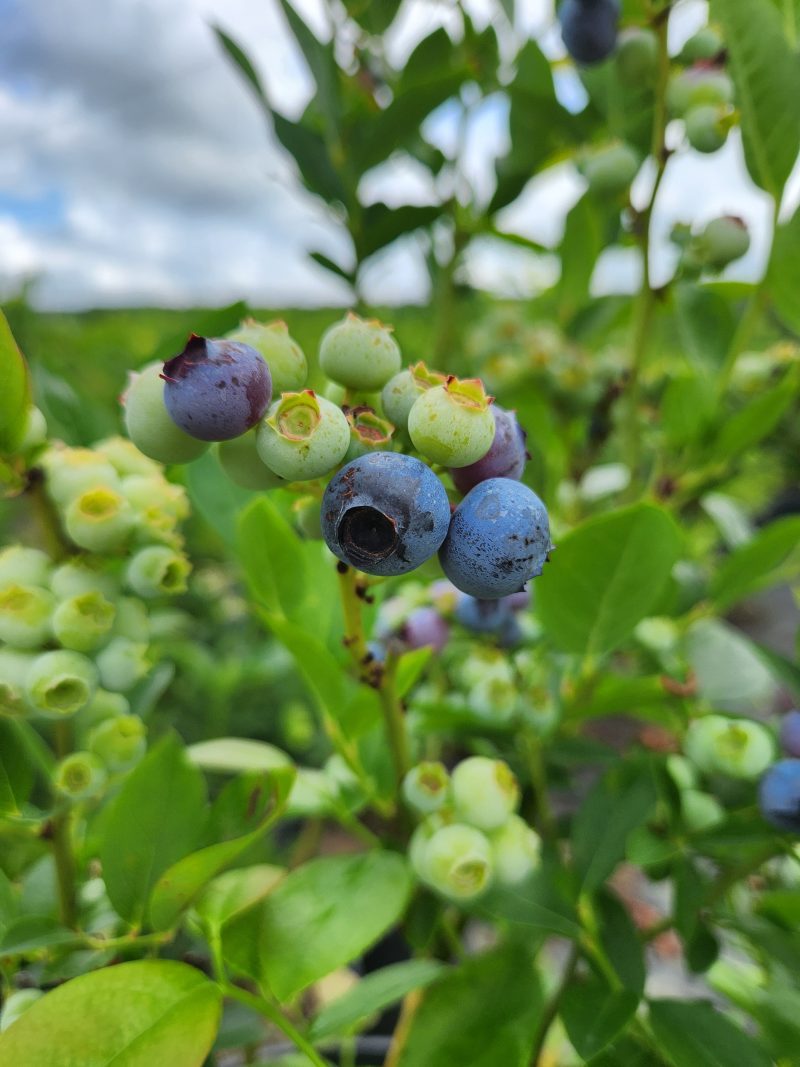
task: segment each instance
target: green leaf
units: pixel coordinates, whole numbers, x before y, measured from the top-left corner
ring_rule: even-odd
[[[640,935],[633,923],[629,912],[613,891],[602,891],[597,895],[596,911],[599,922],[599,938],[608,958],[626,989],[632,991],[641,997],[644,991],[646,975],[644,952]]]
[[[75,932],[62,926],[54,919],[47,916],[31,915],[20,917],[9,924],[0,942],[0,957],[4,957],[30,954],[38,950],[73,943],[81,938]]]
[[[186,752],[190,762],[204,770],[221,773],[264,772],[292,766],[290,758],[281,750],[266,742],[244,738],[226,737],[197,743],[188,747]]]
[[[313,860],[291,872],[266,899],[261,907],[259,941],[261,966],[264,979],[278,1000],[286,1000],[337,968],[353,960],[398,921],[405,908],[411,888],[411,880],[404,858],[394,853],[374,851],[364,854],[327,857]]]
[[[235,545],[238,515],[253,498],[253,493],[234,484],[225,474],[215,456],[208,452],[185,467],[185,479],[192,506],[222,539],[229,548]]]
[[[209,881],[233,863],[251,846],[258,841],[283,813],[295,775],[294,768],[282,767],[267,775],[261,785],[263,794],[255,799],[266,801],[263,810],[254,812],[253,816],[258,816],[254,830],[232,840],[219,842],[186,856],[166,870],[154,887],[149,908],[150,925],[155,929],[168,929]]]
[[[412,990],[425,988],[442,975],[444,964],[434,960],[417,959],[388,966],[367,975],[341,996],[324,1007],[312,1024],[309,1036],[314,1042],[334,1034],[345,1034],[351,1032],[358,1023],[401,999]]]
[[[280,0],[280,5],[294,37],[308,66],[317,88],[315,99],[326,119],[328,138],[334,138],[338,135],[339,103],[339,79],[332,41],[327,43],[320,41],[287,0]]]
[[[195,904],[195,911],[209,927],[220,929],[227,923],[251,908],[265,897],[287,873],[283,868],[267,864],[257,864],[226,872],[216,877],[202,892]]]
[[[746,165],[753,180],[778,202],[800,151],[800,127],[794,107],[787,107],[787,102],[800,100],[800,64],[784,33],[780,14],[770,0],[712,0],[712,15],[720,23],[727,48],[729,68],[733,76],[741,115],[741,125]]]
[[[635,778],[622,777],[617,767],[598,783],[584,801],[575,819],[572,835],[573,845],[573,863],[584,891],[592,892],[600,886],[624,857],[626,840],[632,830],[646,821],[657,799],[656,789],[648,764],[641,764],[635,768]]]
[[[165,870],[191,851],[201,834],[206,817],[205,786],[201,772],[190,764],[177,737],[172,733],[158,743],[129,775],[112,801],[104,821],[100,855],[104,878],[111,903],[122,918],[134,925],[141,924],[152,889]]]
[[[588,978],[582,981],[573,981],[565,991],[561,1004],[560,1014],[569,1038],[579,1055],[585,1060],[589,1060],[603,1050],[631,1020],[640,998],[629,990],[614,991],[605,983],[593,978]]]
[[[238,68],[263,104],[267,103],[266,96],[255,68],[246,54],[235,41],[216,25],[212,25],[211,28],[225,52]]]
[[[795,400],[795,377],[790,371],[778,385],[748,402],[747,406],[730,416],[723,422],[710,451],[710,459],[715,462],[724,462],[757,444],[772,433],[779,421]]]
[[[790,220],[776,228],[772,253],[770,259],[766,284],[768,292],[780,317],[786,325],[796,333],[800,335],[800,306],[795,295],[800,289],[800,209],[797,209]]]
[[[303,544],[272,502],[263,495],[253,501],[239,517],[237,543],[238,556],[244,569],[248,584],[255,598],[272,612],[294,617],[301,609],[307,590],[306,565]]]
[[[708,379],[696,374],[685,374],[671,379],[664,393],[660,406],[662,426],[667,443],[674,448],[680,448],[695,441],[705,432],[711,421],[715,408],[715,398],[713,389]]]
[[[469,960],[428,988],[413,1018],[406,1042],[399,1057],[398,1067],[519,1067],[527,1067],[530,1061],[536,1029],[542,1012],[543,996],[537,975],[526,950],[518,944],[511,943]]]
[[[0,719],[0,813],[19,814],[22,806],[29,796],[34,784],[34,770],[18,724],[14,720]]]
[[[261,615],[274,634],[285,646],[294,658],[298,669],[322,710],[334,714],[345,706],[347,699],[347,690],[343,671],[338,661],[323,643],[307,630],[285,619],[263,611]]]
[[[5,315],[0,310],[0,393],[0,453],[13,453],[20,443],[24,435],[30,401],[30,389],[26,364],[12,334]]]
[[[650,1002],[649,1017],[650,1025],[659,1044],[675,1067],[770,1067],[772,1061],[746,1033],[710,1004],[702,1001],[684,1002],[677,1000],[660,1000]]]
[[[699,369],[705,368],[714,369],[721,367],[732,342],[736,323],[730,301],[708,287],[686,282],[676,284],[674,295],[675,319],[681,344],[690,362]]]
[[[351,285],[354,283],[354,276],[352,271],[341,266],[324,254],[318,251],[313,251],[309,253],[310,258],[327,270],[342,278]]]
[[[332,161],[324,138],[315,130],[301,122],[292,122],[273,109],[270,113],[275,133],[281,144],[292,156],[305,183],[310,190],[329,202],[347,202],[349,198],[340,174]]]
[[[392,209],[383,202],[377,202],[364,209],[362,234],[358,244],[361,259],[365,259],[390,244],[399,237],[412,232],[420,228],[429,226],[441,216],[443,210],[438,205],[403,205]]]
[[[0,1038],[0,1061],[20,1067],[153,1067],[157,1064],[173,1067],[200,1067],[211,1047],[219,1025],[222,998],[218,988],[196,969],[179,962],[148,960],[124,963],[88,973],[63,984],[34,1003]]]
[[[776,689],[773,673],[756,648],[741,632],[718,620],[709,618],[697,620],[687,632],[687,657],[696,677],[698,692],[703,699],[720,708],[734,710],[747,710],[769,699]]]
[[[569,321],[589,300],[589,286],[596,262],[604,243],[604,234],[597,203],[586,194],[576,202],[567,215],[563,237],[558,251],[561,261],[561,273],[556,290],[560,321]]]
[[[536,583],[536,604],[540,619],[547,633],[558,646],[567,651],[595,655],[607,653],[621,644],[641,619],[646,617],[661,596],[680,551],[681,539],[675,523],[666,512],[654,506],[640,504],[586,521],[561,540],[542,576]]]
[[[431,658],[433,650],[431,646],[426,646],[403,653],[398,661],[396,679],[396,693],[399,698],[404,698],[420,678]]]
[[[719,613],[723,613],[734,604],[766,587],[780,582],[794,579],[800,572],[800,517],[786,517],[771,524],[759,533],[752,541],[739,547],[724,560],[711,583],[710,591]]]

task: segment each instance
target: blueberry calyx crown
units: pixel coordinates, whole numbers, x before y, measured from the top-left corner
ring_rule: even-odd
[[[355,564],[359,565],[388,558],[396,550],[399,540],[396,522],[377,508],[366,506],[356,506],[345,511],[339,523],[337,534],[340,543],[347,552],[348,556]]]

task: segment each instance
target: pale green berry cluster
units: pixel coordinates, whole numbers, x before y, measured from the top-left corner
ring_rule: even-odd
[[[730,717],[718,714],[709,714],[693,721],[686,733],[684,748],[687,757],[703,775],[720,775],[728,778],[752,781],[760,777],[775,758],[775,744],[772,734],[766,726],[751,719]]]
[[[408,807],[423,818],[410,840],[409,856],[412,867],[420,881],[448,900],[467,902],[478,898],[493,885],[514,887],[534,872],[539,863],[540,843],[538,836],[517,813],[520,797],[517,780],[505,761],[474,755],[462,761],[449,773],[441,762],[422,762],[410,770],[403,783],[403,796]]]
[[[49,445],[38,460],[44,475],[44,492],[62,544],[51,553],[17,543],[0,551],[0,715],[73,721],[77,750],[54,769],[54,788],[76,801],[101,792],[109,776],[130,768],[144,753],[146,728],[142,720],[132,713],[128,698],[151,668],[151,607],[185,590],[190,568],[179,527],[190,511],[184,489],[167,481],[160,466],[140,453],[128,440],[114,437],[89,448],[71,448],[58,443]]]

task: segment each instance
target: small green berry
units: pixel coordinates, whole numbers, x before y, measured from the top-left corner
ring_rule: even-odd
[[[246,344],[253,348],[262,355],[270,370],[274,394],[302,389],[307,379],[307,361],[302,349],[291,337],[285,322],[277,321],[267,324],[260,323],[251,317],[243,321],[237,329],[226,335],[227,339]]]
[[[399,431],[407,432],[408,420],[412,407],[421,394],[431,387],[444,384],[447,378],[440,373],[429,371],[423,362],[418,362],[399,372],[390,379],[383,388],[381,395],[381,403],[384,414]]]
[[[750,245],[749,233],[743,220],[735,216],[723,216],[710,221],[699,236],[697,240],[702,258],[707,265],[715,269],[722,269],[730,263],[746,254]]]
[[[97,687],[98,673],[94,664],[86,656],[74,651],[60,650],[43,653],[34,660],[25,678],[25,695],[31,709],[48,718],[55,719],[67,718],[89,704]]]
[[[724,51],[724,43],[719,33],[710,26],[706,26],[698,31],[685,42],[678,58],[683,62],[689,64],[705,61],[715,60]]]
[[[116,692],[127,692],[149,671],[150,665],[147,656],[147,645],[142,642],[136,642],[124,637],[115,637],[97,656],[96,661],[103,687]]]
[[[600,197],[611,197],[619,195],[628,189],[639,170],[641,161],[637,152],[626,143],[617,143],[598,148],[585,158],[581,167],[591,192]]]
[[[452,467],[467,466],[482,458],[488,451],[494,439],[495,421],[490,406],[492,399],[486,395],[482,382],[477,379],[461,380],[451,375],[443,385],[432,387],[421,394],[412,407],[408,421],[408,431],[415,448],[433,462]]]
[[[5,647],[0,647],[0,716],[15,717],[25,716],[30,710],[25,700],[24,693],[24,682],[31,665],[35,659],[35,654],[28,652],[21,652]]]
[[[106,783],[106,772],[102,762],[92,753],[79,751],[71,754],[62,760],[56,767],[53,773],[53,782],[57,791],[72,800],[82,800],[100,794]]]
[[[222,442],[218,446],[218,457],[223,470],[233,483],[243,488],[253,490],[265,490],[285,485],[285,481],[272,471],[261,458],[257,446],[257,428],[237,438]]]
[[[323,337],[320,345],[319,358],[321,369],[329,378],[349,388],[364,391],[381,389],[386,382],[401,369],[401,356],[399,347],[391,334],[391,329],[376,320],[364,320],[351,312],[340,322],[330,327]]]
[[[321,520],[321,508],[319,498],[314,496],[305,496],[296,500],[292,506],[292,515],[296,526],[301,536],[308,540],[323,540],[323,534]]]
[[[707,106],[718,107],[733,104],[734,88],[731,79],[722,69],[700,66],[676,73],[670,80],[667,91],[667,102],[670,112],[677,117],[686,117],[689,111],[699,107]]]
[[[89,591],[63,601],[55,609],[52,619],[52,628],[56,640],[65,648],[81,652],[90,652],[101,645],[110,631],[113,624],[116,612],[115,606],[98,591]]]
[[[50,589],[62,601],[88,592],[98,592],[111,601],[118,595],[118,584],[114,576],[106,569],[102,561],[88,557],[83,557],[66,561],[54,570],[50,583]]]
[[[50,639],[52,632],[51,620],[56,601],[50,592],[38,586],[22,584],[11,584],[0,588],[0,640],[14,648],[25,649],[33,649],[39,647]]]
[[[126,571],[126,581],[130,588],[141,597],[150,598],[166,595],[175,595],[185,592],[187,588],[187,579],[191,569],[191,565],[186,557],[165,546],[155,545],[140,550],[131,560]]]
[[[157,475],[146,475],[136,474],[123,477],[121,484],[121,491],[138,513],[153,508],[162,511],[176,523],[188,519],[190,510],[187,492],[184,487],[170,482],[159,472]]]
[[[698,782],[697,772],[694,765],[685,757],[677,754],[672,754],[667,757],[666,764],[667,771],[675,785],[680,791],[696,789]]]
[[[658,63],[658,38],[653,30],[635,27],[624,30],[619,34],[617,48],[614,59],[617,76],[621,84],[628,88],[636,89],[652,85],[655,80]]]
[[[349,461],[377,449],[385,449],[390,447],[395,427],[391,423],[377,415],[371,407],[365,406],[359,406],[346,410],[346,416],[350,429],[350,441],[345,460]]]
[[[40,586],[46,587],[49,583],[52,566],[52,562],[48,556],[40,550],[20,545],[11,545],[0,551],[0,588],[10,584]]]
[[[96,726],[109,719],[130,714],[130,705],[128,701],[122,694],[111,692],[102,688],[97,688],[90,702],[76,714],[74,721],[75,730],[81,746],[85,747],[85,739],[90,731]]]
[[[475,755],[458,764],[452,773],[452,793],[457,817],[467,823],[485,831],[495,830],[502,826],[518,806],[520,793],[517,780],[505,762]]]
[[[146,749],[146,727],[141,718],[135,715],[128,714],[106,719],[91,730],[88,735],[88,749],[112,773],[127,770],[142,758]]]
[[[116,609],[116,618],[112,630],[112,637],[123,637],[135,642],[146,643],[150,637],[150,621],[147,608],[144,602],[136,597],[124,596],[118,598],[115,603]]]
[[[134,513],[126,498],[117,490],[101,486],[84,491],[73,499],[67,508],[65,516],[65,528],[68,535],[75,544],[92,552],[103,553],[113,552],[122,549],[129,539],[134,523]]]
[[[681,809],[685,825],[690,831],[699,833],[709,830],[725,821],[726,815],[725,810],[715,797],[698,790],[691,789],[681,793]]]
[[[104,456],[88,448],[73,448],[58,444],[50,447],[43,455],[39,461],[44,469],[47,477],[46,485],[48,494],[60,509],[67,509],[75,498],[88,490],[99,488],[105,488],[112,491],[119,487],[119,478],[115,469]]]
[[[164,381],[161,376],[163,365],[159,362],[150,364],[131,376],[128,388],[123,397],[125,424],[128,435],[134,444],[145,456],[162,463],[186,463],[195,460],[208,449],[208,443],[188,435],[175,424],[169,415],[164,403]]]
[[[309,390],[298,393],[286,393],[272,405],[265,420],[260,425],[257,432],[257,448],[262,461],[276,474],[288,481],[312,480],[327,474],[343,460],[350,443],[350,427],[341,409]]]
[[[536,869],[540,862],[541,842],[539,836],[519,815],[512,814],[502,826],[490,834],[493,866],[497,882],[506,885],[517,885]]]
[[[435,831],[424,847],[423,868],[425,872],[425,881],[435,890],[447,898],[458,901],[467,901],[477,898],[490,886],[493,877],[492,852],[490,843],[486,836],[474,827],[455,823]]]
[[[729,126],[729,112],[727,108],[713,105],[701,105],[690,109],[686,114],[684,120],[686,136],[692,148],[704,154],[710,154],[715,152],[723,146],[727,138]]]
[[[403,780],[403,796],[408,806],[423,815],[429,815],[441,809],[448,799],[450,782],[448,773],[444,765],[437,761],[426,761],[412,767]]]
[[[703,774],[720,774],[733,778],[751,780],[760,776],[774,759],[774,744],[771,734],[763,725],[752,720],[712,714],[692,721],[685,738],[685,752]]]
[[[137,448],[133,442],[124,437],[116,435],[102,440],[93,445],[93,450],[109,461],[121,478],[136,475],[140,476],[163,477],[161,465],[145,455]]]

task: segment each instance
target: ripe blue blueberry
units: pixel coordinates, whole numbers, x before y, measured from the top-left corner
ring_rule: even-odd
[[[271,375],[268,366],[259,352],[247,345],[238,342],[208,339],[192,334],[184,350],[164,364],[164,401],[169,415],[177,426],[192,437],[205,441],[224,441],[240,436],[259,422],[270,403],[272,391]]]
[[[367,573],[386,576],[406,573],[418,567],[435,553],[446,536],[450,519],[450,505],[443,484],[425,464],[413,457],[393,452],[373,452],[353,460],[334,476],[326,489],[321,506],[323,536],[331,551],[341,560]]]
[[[617,29],[620,10],[618,0],[564,0],[558,13],[564,45],[572,58],[583,65],[597,63],[608,57],[615,49],[617,38]]]
[[[404,643],[411,649],[417,649],[429,646],[436,652],[442,651],[448,642],[449,636],[449,626],[435,607],[423,606],[412,611],[402,627],[400,635]]]
[[[780,742],[781,746],[788,755],[794,757],[800,757],[800,710],[794,709],[788,712],[784,717],[781,723],[780,734]]]
[[[504,477],[519,480],[522,476],[528,455],[525,444],[526,434],[517,421],[515,413],[493,404],[491,410],[494,418],[495,428],[493,441],[487,453],[480,459],[468,466],[453,468],[451,472],[455,486],[464,495],[476,485],[490,478]]]
[[[521,483],[507,478],[495,478],[482,482],[469,492],[453,514],[448,534],[439,552],[440,562],[446,575],[460,590],[480,599],[496,599],[520,591],[528,580],[539,575],[551,549],[548,515],[543,503],[533,491]]]
[[[759,804],[765,819],[777,828],[800,834],[800,760],[794,759],[780,760],[770,767],[761,780],[759,788]]]

